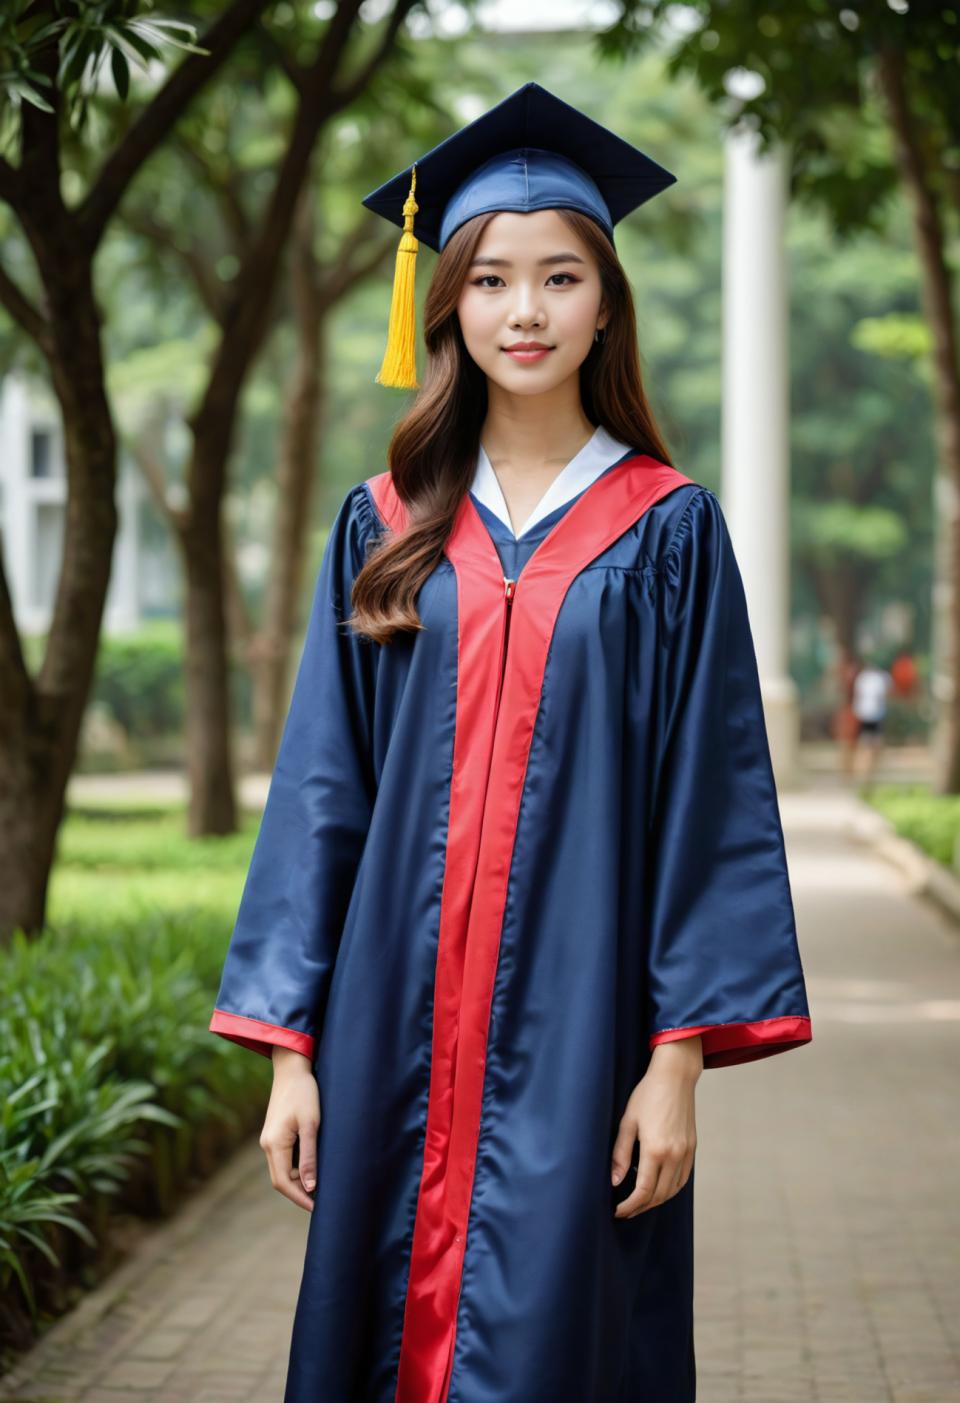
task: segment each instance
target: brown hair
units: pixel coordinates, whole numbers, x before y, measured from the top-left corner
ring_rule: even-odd
[[[466,350],[456,310],[465,279],[484,230],[497,211],[476,215],[454,232],[439,255],[424,307],[424,337],[428,355],[424,382],[411,408],[395,427],[387,454],[393,484],[406,509],[409,526],[399,537],[385,530],[358,574],[352,589],[350,626],[378,642],[387,644],[396,633],[422,628],[414,603],[418,590],[439,561],[459,507],[472,482],[487,405],[486,377]],[[637,340],[635,309],[629,283],[612,243],[593,219],[572,209],[556,210],[592,252],[597,261],[607,319],[604,341],[594,342],[580,369],[581,401],[588,419],[638,450],[672,466],[644,393]]]

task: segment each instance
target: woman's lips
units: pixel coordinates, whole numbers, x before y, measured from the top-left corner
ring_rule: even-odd
[[[512,350],[508,348],[504,348],[507,354],[518,361],[524,362],[535,361],[541,359],[553,349],[551,346],[542,348],[527,350]]]

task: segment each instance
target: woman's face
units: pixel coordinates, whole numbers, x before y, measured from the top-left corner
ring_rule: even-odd
[[[464,341],[471,357],[492,381],[513,394],[541,394],[575,374],[589,352],[597,329],[605,324],[599,271],[594,256],[554,209],[525,213],[501,211],[488,224],[479,243],[458,301],[457,310]],[[533,353],[511,352],[510,348],[525,342],[537,342],[550,349]]]

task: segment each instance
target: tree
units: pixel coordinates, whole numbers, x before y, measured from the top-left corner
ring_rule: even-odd
[[[960,790],[960,341],[949,241],[960,211],[960,17],[955,4],[854,0],[837,7],[827,0],[692,0],[682,8],[682,29],[676,29],[679,8],[665,0],[627,0],[603,41],[603,52],[623,58],[656,38],[670,43],[669,71],[693,74],[730,126],[743,122],[756,128],[764,144],[781,140],[791,148],[791,190],[797,198],[825,209],[840,234],[882,228],[893,196],[900,190],[908,195],[920,268],[925,317],[930,328],[941,501],[938,552],[944,585],[938,647],[942,702],[939,790],[954,793]]]
[[[0,938],[18,927],[34,932],[42,925],[49,871],[93,671],[116,531],[114,425],[104,383],[101,316],[94,288],[94,265],[104,233],[131,182],[199,92],[214,78],[239,40],[266,7],[266,0],[236,0],[219,10],[197,46],[192,28],[152,17],[147,6],[124,0],[38,0],[4,6],[1,23],[0,119],[8,153],[0,156],[0,199],[9,206],[33,262],[28,279],[17,280],[6,268],[0,269],[0,304],[41,353],[62,412],[68,483],[63,561],[44,658],[35,677],[27,666],[16,627],[6,578],[0,561]],[[118,93],[127,93],[130,61],[159,63],[170,43],[190,50],[146,103],[76,202],[65,198],[62,144],[66,130],[83,131],[91,96],[107,59]]]
[[[369,155],[364,159],[365,181],[326,152],[317,178],[302,188],[284,265],[288,272],[276,294],[269,331],[289,323],[293,332],[292,362],[287,373],[280,444],[269,469],[276,489],[266,586],[261,617],[258,622],[240,586],[233,542],[224,540],[224,561],[228,651],[251,670],[257,765],[271,770],[284,714],[291,646],[296,630],[315,483],[321,417],[326,409],[326,327],[333,310],[364,280],[394,258],[397,234],[360,207],[360,195],[369,188]],[[165,158],[124,207],[123,218],[129,229],[148,244],[162,264],[182,274],[221,338],[233,295],[217,270],[224,264],[241,266],[252,234],[248,212],[255,204],[255,189],[273,152],[275,127],[251,99],[242,112],[243,133],[236,130],[241,118],[235,104],[218,104],[218,114],[182,124]],[[174,502],[167,466],[156,447],[157,437],[149,423],[131,445],[159,508],[174,534],[180,536],[189,513]],[[335,193],[331,185],[344,182],[357,191],[352,222],[332,232],[320,211],[328,212]],[[203,218],[188,219],[188,209],[197,207],[204,192]],[[321,241],[317,224],[326,223]]]
[[[231,739],[224,584],[227,572],[221,516],[241,392],[266,335],[277,277],[302,190],[309,177],[313,148],[327,124],[362,94],[388,56],[415,0],[395,0],[371,52],[358,64],[349,44],[362,0],[343,0],[308,48],[306,61],[287,48],[279,48],[278,59],[294,94],[294,111],[272,192],[261,210],[254,216],[236,274],[225,295],[218,342],[212,358],[207,385],[189,421],[193,445],[186,473],[187,501],[178,527],[187,581],[186,610],[187,757],[190,788],[189,827],[191,834],[224,834],[236,829],[236,814]]]

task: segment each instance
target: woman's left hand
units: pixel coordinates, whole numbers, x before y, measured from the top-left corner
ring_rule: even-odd
[[[695,1085],[703,1069],[701,1037],[697,1035],[655,1045],[647,1071],[632,1092],[622,1118],[613,1151],[611,1170],[614,1187],[621,1182],[630,1165],[635,1141],[641,1142],[636,1188],[615,1209],[615,1218],[630,1218],[666,1201],[685,1185],[692,1169],[697,1141],[695,1122]]]

